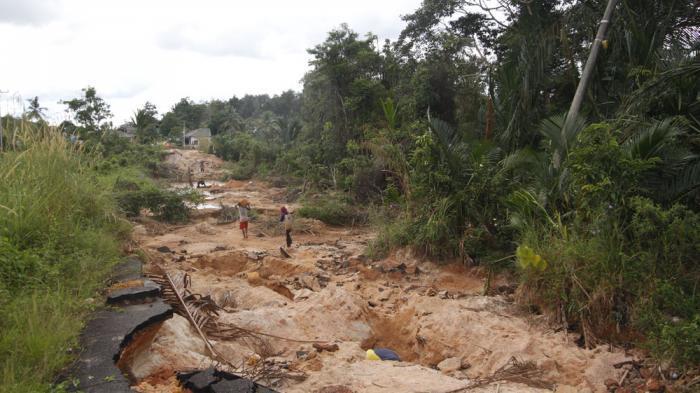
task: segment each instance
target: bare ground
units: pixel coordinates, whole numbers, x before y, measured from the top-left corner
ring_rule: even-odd
[[[337,352],[316,351],[310,344],[270,338],[263,345],[232,341],[215,342],[216,349],[232,362],[243,364],[262,357],[288,365],[289,369],[306,374],[305,380],[279,380],[273,387],[281,392],[319,392],[343,386],[354,392],[454,392],[459,391],[492,392],[528,392],[555,391],[605,392],[604,379],[619,379],[621,370],[613,369],[612,364],[631,358],[621,351],[603,346],[589,351],[575,345],[576,336],[552,329],[542,317],[526,313],[506,296],[482,296],[484,278],[480,271],[455,264],[441,265],[418,258],[401,249],[382,261],[370,261],[362,254],[374,234],[370,228],[334,228],[312,220],[298,220],[289,260],[279,255],[284,239],[276,219],[279,207],[285,200],[286,191],[260,182],[216,183],[205,191],[207,202],[189,225],[171,226],[144,220],[134,230],[136,240],[154,262],[191,274],[193,292],[211,296],[224,308],[220,319],[257,331],[297,340],[320,340],[339,344]],[[212,363],[204,345],[185,319],[177,316],[163,324],[153,338],[135,353],[126,368],[139,381],[135,389],[144,392],[180,392],[171,374],[175,371],[206,367]],[[256,215],[247,240],[243,239],[236,223],[217,225],[217,204],[232,205],[244,197],[252,202]],[[207,162],[204,178],[219,176],[222,162],[211,155],[177,150],[167,160],[181,170],[201,161]],[[391,348],[402,357],[402,362],[365,361],[365,349],[373,347]],[[435,367],[447,358],[458,358],[459,369],[443,373]],[[155,250],[166,245],[173,253],[162,253]],[[496,285],[507,285],[502,277]],[[510,378],[493,378],[509,374]]]

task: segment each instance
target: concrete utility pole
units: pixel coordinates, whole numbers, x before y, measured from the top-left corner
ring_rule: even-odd
[[[3,126],[1,108],[1,101],[0,103],[0,151],[1,153],[4,149],[3,140]],[[3,94],[8,93],[8,91],[4,91],[0,90],[0,96]]]
[[[583,98],[593,71],[602,42],[605,38],[606,34],[617,0],[609,0],[602,19],[599,25],[595,39],[592,44],[591,51],[587,60],[570,107],[565,120],[564,128],[562,133],[570,127],[578,116]]]

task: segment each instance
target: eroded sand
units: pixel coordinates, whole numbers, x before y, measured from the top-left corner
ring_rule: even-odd
[[[262,347],[239,342],[216,342],[216,349],[234,363],[243,363],[256,356],[270,357],[308,375],[304,381],[286,380],[273,387],[282,392],[315,392],[330,386],[344,386],[355,392],[451,392],[470,385],[475,380],[488,377],[515,358],[522,362],[532,361],[541,372],[534,387],[508,381],[469,390],[479,392],[505,392],[574,391],[605,392],[604,379],[621,377],[612,364],[629,358],[624,353],[604,347],[587,351],[575,345],[575,336],[553,331],[541,318],[526,313],[503,296],[482,296],[483,278],[479,272],[456,265],[441,266],[400,251],[381,261],[373,262],[363,256],[364,248],[374,234],[368,228],[329,228],[317,222],[303,222],[304,232],[296,231],[290,259],[282,258],[279,251],[285,240],[276,226],[277,212],[287,191],[256,182],[230,182],[207,189],[208,204],[232,204],[244,197],[253,203],[257,217],[251,224],[249,239],[243,240],[236,223],[217,225],[217,209],[201,209],[192,223],[182,226],[170,226],[148,222],[135,228],[135,236],[142,248],[170,270],[181,270],[190,273],[194,292],[209,295],[225,308],[221,319],[250,329],[299,340],[319,340],[337,343],[340,349],[335,352],[316,352],[310,344],[271,339]],[[175,371],[206,367],[209,363],[204,345],[184,319],[177,316],[163,324],[153,341],[136,356],[129,371],[143,382],[140,389],[146,391],[177,391],[168,375]],[[402,357],[403,362],[372,362],[364,359],[365,349],[373,346],[392,348]],[[192,162],[209,159],[210,175],[218,174],[221,162],[195,151],[171,155],[174,162],[181,156]],[[434,369],[443,359],[461,357],[463,369],[444,373]],[[174,253],[160,253],[155,249],[165,245]]]

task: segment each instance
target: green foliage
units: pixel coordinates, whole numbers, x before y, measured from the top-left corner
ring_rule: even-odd
[[[579,134],[577,145],[569,155],[567,165],[571,172],[571,194],[575,203],[582,213],[586,209],[594,211],[606,205],[611,209],[620,206],[628,197],[640,193],[641,174],[657,165],[654,159],[630,158],[622,148],[613,134],[610,126],[605,124],[596,124],[588,127]]]
[[[528,271],[542,271],[546,270],[547,266],[547,262],[540,255],[535,253],[533,249],[529,247],[524,245],[520,245],[516,250],[516,254],[518,265],[521,269]]]
[[[67,110],[73,113],[75,121],[89,133],[99,131],[102,121],[112,117],[110,107],[102,98],[98,96],[94,87],[89,87],[82,89],[83,93],[83,97],[77,98],[61,102],[67,106]]]
[[[102,159],[95,162],[95,168],[104,176],[128,167],[137,167],[144,170],[153,176],[158,177],[168,175],[164,171],[161,163],[166,153],[162,147],[158,145],[152,145],[133,143],[119,136],[112,132],[107,132],[99,138],[88,138],[85,143],[86,149],[97,155],[99,155]]]
[[[131,120],[131,122],[136,129],[136,135],[140,143],[152,143],[159,139],[157,112],[155,105],[151,104],[150,102],[146,102],[143,107],[137,110]]]
[[[296,212],[302,217],[316,219],[330,225],[361,225],[367,223],[368,217],[366,209],[352,203],[352,200],[340,194],[322,194],[306,198],[302,203],[302,207]]]
[[[128,226],[119,219],[108,189],[101,186],[90,167],[94,157],[72,146],[56,130],[27,127],[18,136],[22,150],[5,151],[0,156],[0,278],[0,353],[0,385],[5,392],[48,391],[55,375],[73,357],[66,349],[75,347],[78,335],[91,304],[87,299],[96,296],[96,290],[118,257],[118,240],[126,234]]]
[[[185,222],[189,217],[190,209],[187,203],[195,205],[202,201],[202,196],[195,190],[164,190],[149,184],[144,186],[135,183],[117,179],[114,186],[115,197],[120,210],[128,217],[135,217],[141,214],[142,209],[146,209],[158,219],[167,222]]]

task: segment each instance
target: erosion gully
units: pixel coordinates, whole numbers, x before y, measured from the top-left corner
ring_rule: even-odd
[[[267,337],[262,343],[243,340],[211,340],[216,350],[234,364],[254,364],[259,361],[276,362],[298,377],[267,380],[266,385],[280,392],[437,392],[605,392],[605,379],[619,379],[622,371],[612,366],[632,357],[620,350],[604,346],[589,350],[576,346],[576,335],[553,329],[544,317],[525,312],[512,301],[512,288],[504,277],[492,284],[500,294],[483,296],[484,276],[480,270],[456,264],[439,265],[401,250],[382,260],[373,262],[362,254],[375,234],[369,227],[328,227],[314,220],[296,219],[291,259],[281,256],[279,249],[285,241],[277,216],[282,203],[295,210],[295,203],[287,203],[288,190],[257,181],[219,183],[222,162],[218,158],[195,151],[173,150],[166,160],[176,177],[172,187],[186,187],[188,167],[192,172],[194,181],[206,179],[205,203],[199,206],[189,225],[167,225],[143,217],[135,226],[134,237],[151,261],[173,272],[184,271],[191,277],[192,292],[210,296],[220,307],[219,320],[286,339]],[[119,366],[134,379],[133,389],[140,392],[184,392],[174,375],[179,372],[206,368],[214,364],[202,340],[186,319],[178,315],[145,331],[131,344]],[[243,197],[252,203],[255,214],[248,239],[243,239],[236,223],[219,223],[220,205],[232,206]],[[365,360],[366,349],[374,347],[391,348],[402,357],[401,363]],[[311,343],[299,341],[320,341],[337,344],[337,351],[317,350]]]

